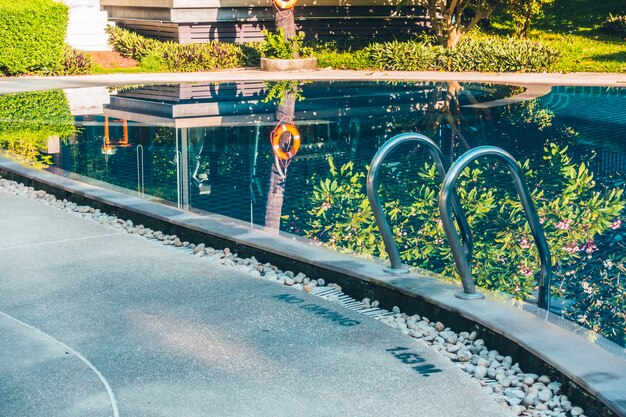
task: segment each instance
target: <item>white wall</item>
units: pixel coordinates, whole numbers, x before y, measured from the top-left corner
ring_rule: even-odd
[[[70,16],[66,41],[70,45],[77,49],[89,51],[106,51],[111,50],[107,43],[107,36],[104,30],[107,24],[107,12],[100,10],[100,0],[60,0],[70,7]]]

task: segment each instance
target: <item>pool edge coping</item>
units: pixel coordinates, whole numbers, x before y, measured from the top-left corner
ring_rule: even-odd
[[[12,160],[0,156],[0,175],[19,178],[30,185],[47,187],[66,193],[118,210],[134,213],[140,217],[144,216],[233,244],[240,248],[246,248],[289,260],[294,264],[300,264],[315,269],[322,269],[352,281],[357,285],[377,286],[428,304],[481,326],[507,339],[556,370],[619,416],[626,417],[626,359],[586,340],[581,336],[551,322],[554,315],[524,303],[503,302],[492,295],[481,301],[461,301],[454,297],[456,286],[413,273],[405,276],[385,274],[379,263],[345,255],[260,229],[251,229],[238,221],[225,222],[223,216],[205,216],[81,182],[24,166]],[[585,345],[584,352],[563,352],[564,348]]]
[[[0,78],[0,94],[56,89],[137,84],[145,83],[150,84],[214,82],[297,80],[333,81],[447,81],[497,83],[502,84],[564,86],[601,86],[626,87],[626,73],[517,73],[471,72],[400,71],[361,70],[357,71],[345,70],[320,69],[315,71],[270,73],[253,68],[242,68],[241,69],[207,72],[177,73],[156,73],[87,75],[50,77],[40,76],[10,77]]]

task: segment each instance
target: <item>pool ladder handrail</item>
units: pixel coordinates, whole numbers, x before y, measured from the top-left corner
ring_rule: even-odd
[[[408,273],[409,269],[402,264],[398,249],[392,232],[381,205],[378,193],[380,167],[390,152],[399,146],[413,141],[427,149],[435,163],[439,174],[442,179],[446,176],[446,170],[443,160],[443,154],[440,148],[427,136],[417,133],[408,132],[396,135],[383,144],[372,159],[367,177],[366,185],[367,195],[377,224],[380,231],[391,265],[382,269],[386,272],[395,274]],[[461,251],[471,265],[472,247],[471,236],[468,224],[456,193],[452,191],[454,197],[452,201],[454,214],[461,232],[462,246]]]
[[[512,177],[539,253],[541,268],[541,273],[537,301],[538,307],[549,310],[550,302],[550,286],[552,271],[552,263],[550,251],[547,241],[519,164],[509,153],[500,148],[492,146],[482,146],[470,150],[461,156],[450,168],[445,178],[440,191],[439,206],[442,222],[462,282],[463,290],[455,294],[460,299],[470,299],[485,298],[482,294],[476,292],[475,283],[472,277],[471,262],[465,252],[468,248],[464,247],[453,222],[452,214],[457,215],[458,205],[458,198],[456,194],[456,183],[463,170],[471,163],[479,158],[488,156],[501,160],[508,169]],[[470,247],[470,258],[472,248]]]

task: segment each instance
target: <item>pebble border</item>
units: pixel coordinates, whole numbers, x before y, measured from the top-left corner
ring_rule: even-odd
[[[491,395],[500,406],[507,408],[517,416],[542,417],[585,417],[583,409],[573,405],[566,395],[559,394],[562,383],[553,380],[548,376],[522,372],[518,363],[513,363],[512,357],[500,355],[497,350],[489,350],[478,336],[476,331],[455,333],[441,322],[432,322],[426,317],[417,315],[407,316],[395,305],[390,313],[384,310],[373,318],[413,338],[438,352],[468,374],[480,384],[484,392]],[[339,285],[332,283],[327,284],[323,279],[312,279],[301,273],[296,274],[291,271],[283,271],[268,263],[261,263],[254,257],[241,259],[228,248],[215,249],[202,243],[195,244],[180,240],[176,235],[167,235],[163,233],[102,212],[89,206],[80,206],[65,199],[59,200],[52,194],[0,177],[0,191],[22,198],[36,201],[122,231],[173,246],[194,255],[246,273],[251,276],[310,293],[314,295],[327,293],[319,291],[319,287],[326,287],[337,290],[321,298],[342,303],[347,302]],[[366,298],[359,302],[359,307],[351,310],[369,311],[379,308],[380,302]],[[351,305],[355,301],[348,298]]]

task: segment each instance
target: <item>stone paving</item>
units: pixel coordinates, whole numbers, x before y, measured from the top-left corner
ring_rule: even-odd
[[[0,191],[0,289],[0,375],[0,414],[13,417],[62,416],[340,416],[384,415],[389,416],[510,416],[480,389],[479,385],[439,354],[377,321],[308,294],[264,281],[224,266],[57,209]],[[315,314],[323,307],[334,314]]]

